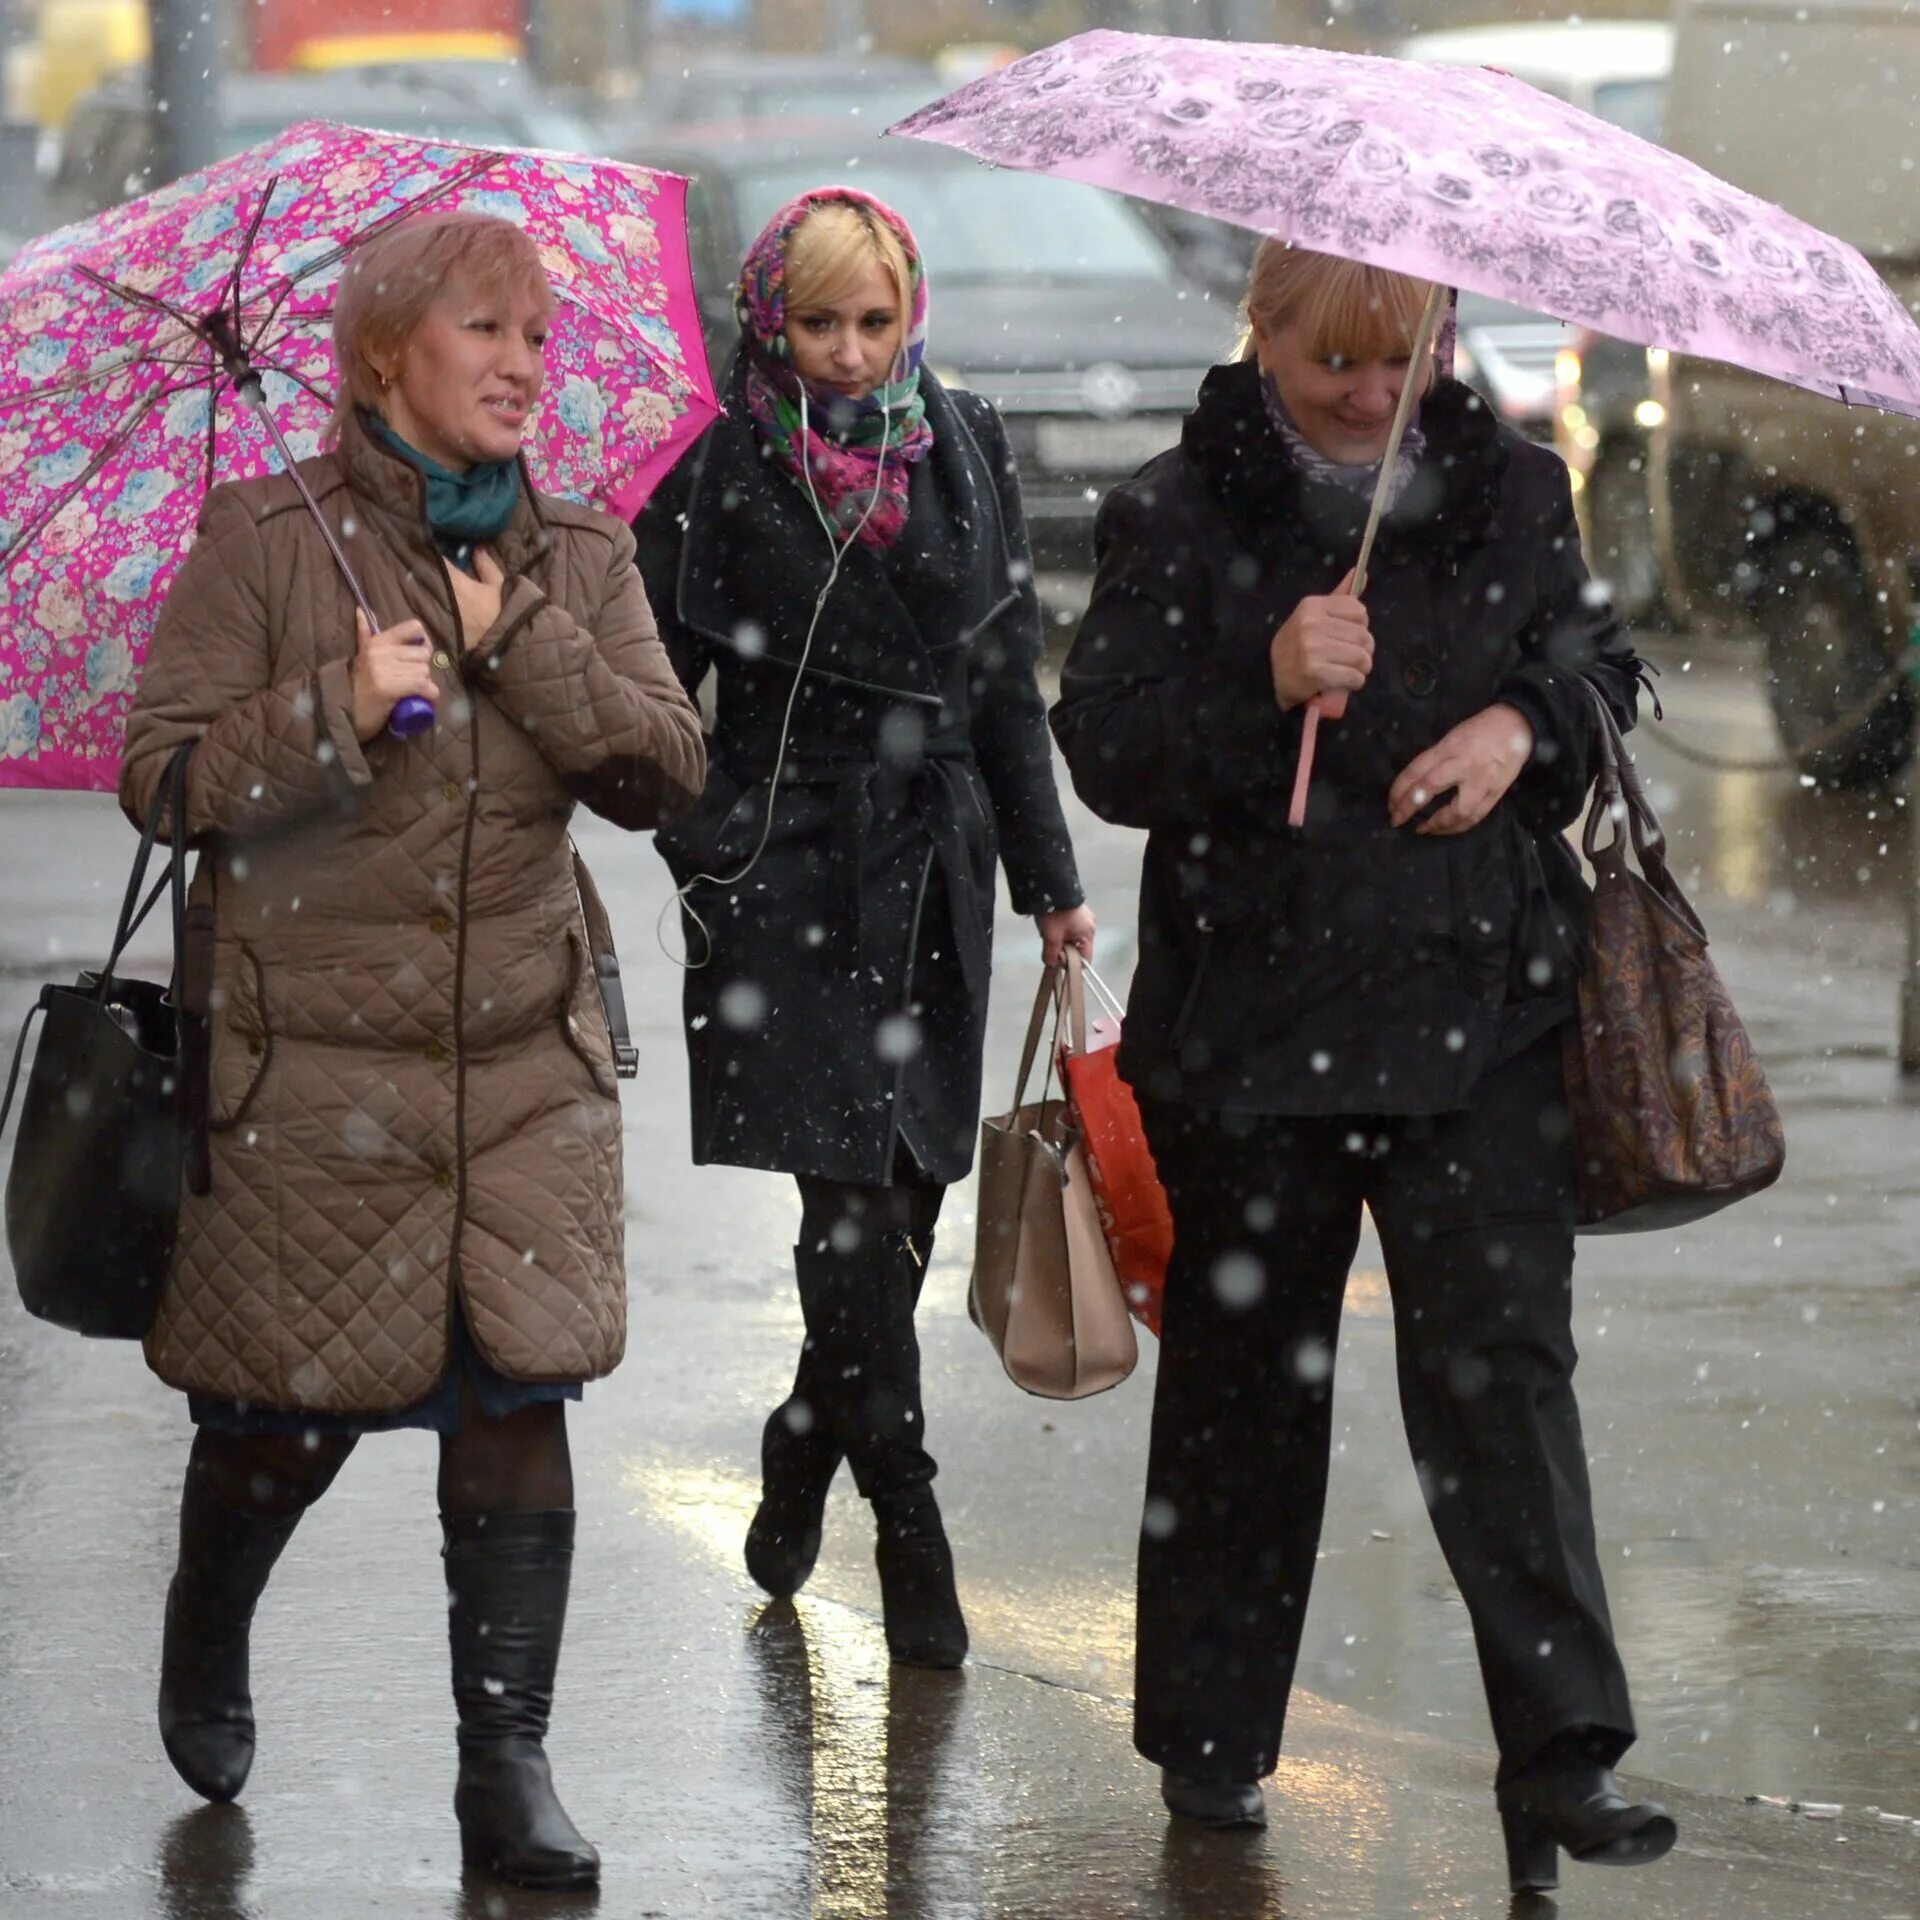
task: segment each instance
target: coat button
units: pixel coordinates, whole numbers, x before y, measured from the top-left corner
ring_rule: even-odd
[[[432,655],[432,665],[437,669],[443,671],[449,670],[453,664],[451,656],[446,649],[436,649]]]
[[[451,1169],[443,1167],[436,1170],[433,1176],[433,1184],[443,1192],[452,1190],[455,1184],[455,1176]]]
[[[424,1050],[424,1056],[427,1061],[434,1064],[444,1063],[448,1057],[447,1049],[441,1042],[435,1040],[429,1042]]]
[[[429,920],[429,930],[436,935],[444,935],[451,931],[452,923],[449,917],[443,914],[436,913]]]
[[[1419,698],[1426,698],[1436,691],[1438,683],[1437,671],[1432,655],[1422,652],[1410,656],[1403,670],[1404,683],[1408,692]]]
[[[458,782],[448,781],[442,787],[442,797],[449,802],[458,802],[462,797],[462,790]]]

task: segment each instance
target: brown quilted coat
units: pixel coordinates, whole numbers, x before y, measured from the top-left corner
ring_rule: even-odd
[[[459,1306],[483,1355],[515,1380],[573,1382],[606,1374],[621,1358],[625,1335],[621,1123],[608,1029],[586,945],[566,828],[576,800],[628,828],[645,828],[690,806],[705,778],[699,723],[659,644],[625,526],[529,490],[495,549],[508,576],[500,622],[464,660],[447,569],[428,536],[420,476],[351,427],[338,450],[302,468],[383,624],[417,616],[432,637],[441,698],[431,734],[358,743],[350,717],[355,605],[289,479],[218,488],[164,611],[127,728],[120,799],[142,819],[177,743],[194,736],[188,823],[203,858],[194,905],[212,918],[210,1193],[185,1196],[175,1263],[146,1354],[170,1384],[265,1406],[350,1414],[394,1411],[426,1397],[442,1376]]]

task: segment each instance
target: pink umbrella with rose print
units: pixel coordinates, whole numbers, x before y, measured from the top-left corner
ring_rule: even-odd
[[[282,470],[317,451],[333,404],[332,301],[341,270],[355,246],[407,215],[462,209],[496,214],[520,224],[538,244],[558,299],[544,396],[525,451],[538,485],[626,517],[718,411],[699,327],[685,234],[685,181],[641,168],[540,152],[484,149],[313,122],[145,197],[30,244],[0,277],[0,786],[111,788],[117,776],[122,719],[161,604],[211,485]]]
[[[1920,417],[1920,327],[1855,249],[1668,152],[1504,74],[1305,49],[1093,31],[1030,55],[917,112],[888,131],[955,146],[991,163],[1073,178],[1234,223],[1312,249],[1502,299],[1623,339],[1732,363],[1845,401]],[[1325,695],[1308,716],[1294,813],[1299,824],[1318,713],[1336,711]],[[1384,465],[1374,520],[1387,487],[1401,421]]]

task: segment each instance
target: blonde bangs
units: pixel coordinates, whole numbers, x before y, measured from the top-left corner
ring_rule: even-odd
[[[1296,327],[1302,351],[1315,360],[1339,358],[1358,363],[1407,356],[1411,351],[1430,289],[1429,284],[1385,269],[1294,248],[1267,239],[1256,253],[1245,304],[1246,324],[1237,357],[1245,361],[1258,355],[1252,322],[1256,318],[1270,332]]]
[[[862,208],[845,202],[817,206],[791,233],[786,244],[784,302],[787,313],[834,306],[851,296],[875,264],[881,267],[893,283],[896,309],[904,325],[912,271],[904,248],[892,229]]]

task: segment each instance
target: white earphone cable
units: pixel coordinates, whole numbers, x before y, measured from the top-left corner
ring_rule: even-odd
[[[809,408],[805,379],[800,379],[800,470],[812,511],[828,540],[833,563],[816,599],[784,711],[774,766],[768,783],[764,818],[758,841],[745,863],[732,875],[695,874],[664,902],[656,921],[656,941],[669,960],[686,971],[696,971],[708,965],[713,955],[712,931],[691,903],[692,892],[703,884],[725,887],[737,886],[753,872],[770,841],[776,798],[788,755],[795,708],[829,595],[838,579],[845,558],[881,503],[892,411],[884,391],[882,397],[883,430],[873,489],[864,511],[843,539],[839,538],[815,491],[808,454]],[[706,949],[701,959],[676,956],[665,942],[665,918],[676,904],[700,931]]]

